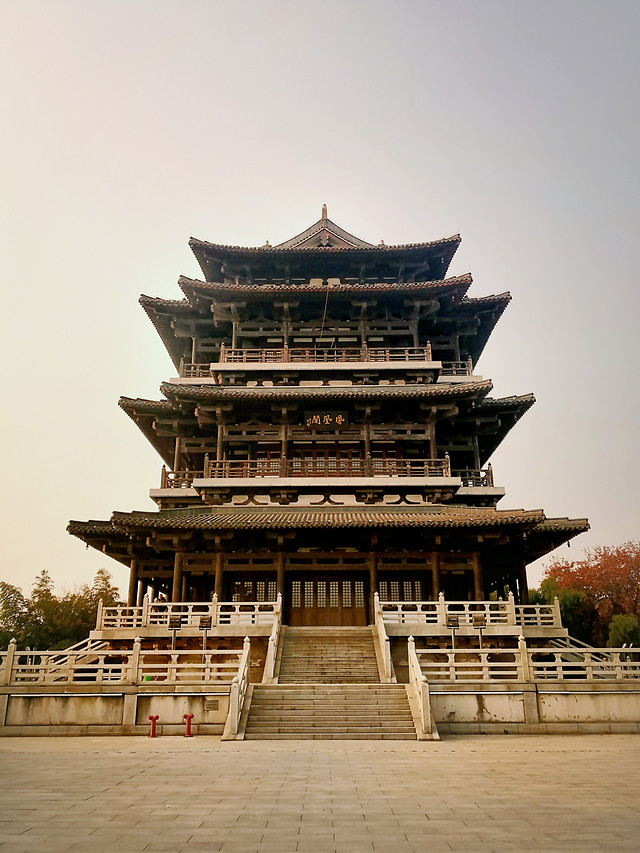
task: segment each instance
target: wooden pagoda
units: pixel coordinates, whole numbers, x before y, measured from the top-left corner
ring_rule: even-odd
[[[161,400],[121,398],[120,405],[163,458],[160,485],[149,493],[158,506],[155,512],[115,512],[109,521],[71,521],[67,530],[130,568],[129,605],[140,604],[146,592],[175,601],[208,601],[215,594],[223,601],[271,601],[281,592],[285,623],[294,626],[366,625],[371,622],[374,591],[385,601],[461,600],[480,601],[513,593],[517,602],[527,602],[526,565],[588,528],[586,519],[546,518],[542,510],[509,510],[497,508],[505,489],[495,484],[489,457],[534,401],[534,396],[491,397],[492,383],[475,372],[487,340],[510,299],[509,293],[479,298],[468,297],[471,275],[446,277],[460,236],[425,243],[374,247],[331,222],[324,206],[320,220],[300,234],[276,246],[241,248],[190,240],[204,279],[179,278],[183,299],[169,300],[142,296],[140,301],[166,347],[178,375],[161,384]]]

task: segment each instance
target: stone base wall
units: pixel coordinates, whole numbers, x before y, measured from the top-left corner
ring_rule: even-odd
[[[640,684],[635,683],[599,680],[576,682],[559,681],[539,682],[430,682],[429,689],[432,712],[440,734],[469,733],[503,733],[640,732]]]
[[[158,715],[157,732],[165,734],[185,734],[183,714],[193,714],[192,727],[194,733],[222,734],[230,705],[228,693],[208,693],[196,690],[175,692],[129,689],[125,691],[103,689],[99,691],[47,692],[31,687],[0,688],[0,735],[18,735],[85,734],[90,735],[113,734],[149,734],[149,715]]]

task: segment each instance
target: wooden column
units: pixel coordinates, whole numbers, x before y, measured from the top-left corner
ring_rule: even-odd
[[[130,570],[128,591],[127,604],[130,607],[136,606],[138,581],[138,562],[137,558],[132,558],[130,562]]]
[[[188,591],[190,579],[190,572],[183,572],[181,591],[181,596],[180,600],[184,602],[189,601]]]
[[[137,598],[136,605],[142,608],[144,595],[146,591],[146,584],[142,580],[138,580],[137,591]]]
[[[519,604],[528,604],[528,583],[526,569],[526,563],[523,557],[522,559],[519,580]]]
[[[171,600],[174,602],[180,601],[182,593],[183,572],[184,552],[180,551],[176,551],[174,557],[173,580]]]
[[[472,557],[472,564],[474,580],[474,596],[476,601],[484,601],[484,591],[481,566],[480,558],[478,552],[473,552]]]
[[[283,598],[283,602],[284,604],[285,592],[285,556],[283,551],[278,551],[276,555],[276,581],[277,585],[276,589],[277,593],[281,594]]]
[[[439,555],[437,551],[432,551],[430,557],[432,577],[432,600],[437,601],[440,591],[440,576]]]
[[[373,620],[374,612],[374,595],[377,590],[378,578],[378,552],[372,549],[369,555],[369,572],[370,576],[369,581],[369,621]]]
[[[175,440],[174,455],[174,459],[173,470],[176,471],[180,470],[181,464],[181,440],[179,436],[176,436]]]
[[[215,552],[215,576],[214,591],[219,600],[221,600],[223,591],[223,570],[224,556],[223,552],[220,550]]]
[[[222,423],[219,423],[217,429],[216,461],[221,462],[223,457],[224,426]]]

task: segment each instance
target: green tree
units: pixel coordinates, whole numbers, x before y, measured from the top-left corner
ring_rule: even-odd
[[[607,646],[611,648],[620,648],[624,645],[632,645],[636,647],[640,646],[640,620],[633,614],[619,614],[612,617],[609,626],[609,633],[607,642]]]
[[[10,640],[14,638],[21,644],[28,616],[28,603],[24,596],[19,588],[0,580],[0,649],[6,649]]]
[[[539,590],[531,590],[529,594],[529,601],[533,604],[551,604],[557,595],[559,601],[562,623],[568,631],[569,635],[589,644],[601,644],[600,628],[598,615],[594,602],[586,592],[582,590],[569,589],[559,585],[557,579],[550,577],[543,579]]]

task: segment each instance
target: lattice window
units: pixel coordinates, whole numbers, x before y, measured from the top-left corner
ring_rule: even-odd
[[[327,603],[326,586],[326,581],[317,581],[317,606],[320,608],[325,608]]]
[[[305,597],[304,607],[313,607],[313,591],[314,585],[313,581],[305,581],[304,583]]]
[[[346,579],[343,583],[343,598],[342,602],[343,606],[347,608],[351,607],[351,581],[346,581]]]
[[[355,581],[355,606],[358,608],[364,608],[365,604],[364,595],[364,583],[361,581]]]
[[[297,608],[301,607],[302,603],[301,598],[302,585],[300,581],[295,581],[295,579],[292,583],[291,596],[291,600],[292,606]]]
[[[329,606],[333,608],[339,607],[339,581],[329,581]]]
[[[380,600],[384,601],[388,600],[388,585],[387,581],[379,581],[378,585],[378,589],[379,595]]]

